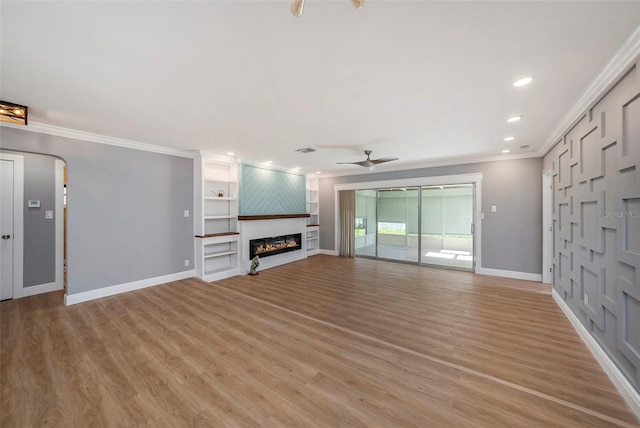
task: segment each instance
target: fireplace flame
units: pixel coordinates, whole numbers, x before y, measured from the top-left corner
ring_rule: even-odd
[[[273,244],[267,244],[258,246],[255,251],[256,254],[261,254],[282,249],[286,248],[290,248],[297,247],[298,243],[294,240],[286,242],[281,242]]]

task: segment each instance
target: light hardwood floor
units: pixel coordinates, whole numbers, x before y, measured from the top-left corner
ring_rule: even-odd
[[[62,306],[62,294],[56,293],[0,303],[0,427],[181,426],[437,427],[504,426],[549,427],[640,426],[612,385],[551,298],[549,288],[540,284],[373,260],[315,256],[309,259],[261,272],[258,276],[237,277],[209,284],[193,278],[68,307]]]

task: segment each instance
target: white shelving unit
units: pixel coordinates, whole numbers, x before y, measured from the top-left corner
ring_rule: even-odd
[[[306,236],[306,251],[308,256],[314,255],[319,253],[319,182],[317,177],[307,177],[306,184],[306,207],[307,213],[311,216],[307,219]]]
[[[196,274],[202,279],[209,282],[237,275],[239,271],[239,238],[237,217],[238,213],[238,163],[233,159],[229,158],[211,159],[199,157],[196,161]]]

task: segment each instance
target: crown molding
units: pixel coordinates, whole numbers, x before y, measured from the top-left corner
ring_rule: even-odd
[[[26,125],[20,125],[3,122],[0,122],[0,126],[44,134],[103,144],[156,153],[189,158],[194,158],[197,152],[195,151],[183,150],[166,147],[124,139],[97,134],[35,122],[30,122]]]
[[[341,172],[335,171],[329,171],[316,176],[320,178],[338,177],[356,175],[390,173],[400,171],[449,166],[463,165],[466,164],[513,160],[533,158],[538,158],[541,156],[537,153],[522,154],[485,156],[463,157],[445,158],[433,161],[420,162],[416,162],[400,165],[395,168],[378,169],[378,165],[374,171],[369,171],[364,169],[360,170],[352,170]]]
[[[547,154],[571,127],[573,127],[582,116],[599,101],[602,96],[634,65],[640,55],[640,26],[638,26],[631,36],[626,40],[613,57],[598,74],[569,111],[558,123],[554,128],[544,145],[539,152],[539,156],[543,156]]]

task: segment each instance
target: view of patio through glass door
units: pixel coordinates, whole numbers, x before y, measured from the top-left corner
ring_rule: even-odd
[[[473,270],[473,235],[474,185],[470,184],[454,185],[429,186],[406,188],[394,188],[356,191],[356,205],[355,236],[356,256],[370,257],[407,262],[451,267],[461,269]]]
[[[473,223],[474,201],[474,186],[470,184],[435,186],[423,187],[421,191],[421,217],[422,221],[421,258],[420,262],[425,264],[446,266],[472,270],[474,257]]]

